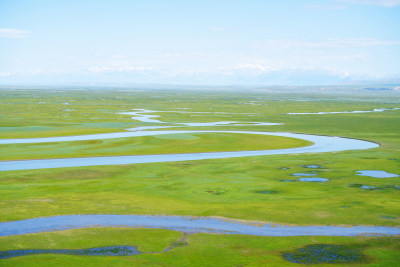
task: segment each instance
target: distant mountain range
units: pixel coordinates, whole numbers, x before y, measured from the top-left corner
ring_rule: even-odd
[[[212,71],[191,71],[173,72],[158,70],[147,68],[130,68],[114,70],[109,68],[96,68],[82,72],[62,73],[42,73],[27,75],[0,75],[0,84],[7,85],[20,85],[33,84],[42,85],[59,84],[63,85],[68,84],[107,85],[154,84],[174,84],[181,85],[185,84],[198,85],[285,85],[289,86],[318,85],[353,84],[400,84],[400,74],[377,78],[365,76],[354,76],[341,72],[333,70],[299,69],[269,70],[257,65],[246,65],[237,67],[223,68]]]

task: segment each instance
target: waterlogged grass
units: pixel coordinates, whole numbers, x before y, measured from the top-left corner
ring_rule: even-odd
[[[366,257],[362,253],[361,249],[356,247],[354,244],[345,246],[343,245],[337,245],[318,244],[314,245],[308,245],[302,248],[297,249],[293,252],[286,252],[281,255],[286,260],[295,263],[307,264],[328,263],[362,263],[366,262]]]
[[[371,113],[315,115],[285,115],[289,112],[304,112],[370,110],[381,107],[392,108],[398,105],[395,98],[379,100],[371,99],[345,100],[330,96],[293,96],[256,93],[252,94],[207,92],[206,93],[164,91],[56,91],[6,91],[1,91],[0,106],[4,114],[0,119],[2,124],[0,136],[6,136],[10,138],[61,135],[79,134],[122,131],[127,128],[150,124],[132,120],[129,115],[116,114],[138,108],[159,110],[160,120],[167,122],[257,121],[286,123],[278,126],[249,126],[185,127],[173,129],[280,131],[333,135],[364,139],[380,143],[381,147],[369,150],[316,154],[283,155],[166,163],[144,164],[125,166],[107,166],[0,172],[1,221],[65,214],[109,213],[118,214],[154,214],[216,216],[281,223],[300,224],[357,224],[398,225],[400,221],[398,194],[399,178],[378,179],[356,176],[355,171],[367,168],[400,174],[400,137],[399,110]],[[289,138],[236,134],[208,134],[204,133],[70,142],[45,144],[0,145],[2,160],[60,157],[73,157],[97,155],[155,154],[273,148],[272,144],[297,141]],[[323,169],[315,169],[316,175],[330,180],[324,183],[285,183],[280,180],[293,180],[291,174],[309,171],[305,165],[321,165]],[[348,186],[352,184],[363,184],[379,188],[379,190],[366,190]],[[257,191],[270,191],[274,194],[261,194]],[[23,127],[36,131],[14,130]],[[312,101],[292,101],[305,98]]]
[[[42,249],[77,249],[90,247],[119,246],[123,245],[137,247],[143,254],[128,256],[89,256],[46,254],[17,257],[1,260],[2,266],[55,266],[192,266],[299,266],[286,260],[281,255],[287,251],[292,251],[306,247],[325,245],[342,248],[341,253],[348,254],[359,247],[364,258],[363,266],[396,266],[396,262],[399,256],[399,237],[393,237],[261,237],[241,235],[227,235],[189,234],[185,240],[185,245],[175,247],[166,252],[162,252],[182,238],[183,234],[179,232],[157,229],[103,228],[90,228],[47,233],[31,234],[20,236],[0,237],[0,250],[41,248]],[[317,266],[332,266],[332,264],[321,263]],[[355,266],[353,264],[339,266]]]
[[[18,250],[14,250],[0,251],[0,259],[4,259],[8,258],[24,256],[28,255],[45,254],[56,254],[75,255],[98,256],[128,256],[135,255],[140,253],[135,247],[129,246],[109,246],[107,247],[92,248],[80,249],[36,249]]]
[[[142,229],[120,228],[91,228],[87,229],[83,229],[69,230],[36,234],[30,234],[4,237],[0,237],[0,247],[1,251],[23,249],[84,249],[92,247],[101,247],[125,245],[134,246],[140,251],[145,253],[150,252],[161,252],[178,240],[182,238],[183,234],[178,232],[160,229]]]
[[[207,152],[231,151],[248,150],[260,150],[279,149],[306,146],[313,144],[310,141],[293,138],[248,134],[222,133],[187,133],[183,134],[169,134],[165,135],[110,139],[98,140],[78,141],[51,143],[25,144],[10,144],[1,146],[8,152],[0,155],[0,160],[42,159],[45,158],[63,158],[78,157],[101,156],[130,155],[155,154],[190,153]]]
[[[2,172],[0,201],[4,204],[1,207],[1,220],[5,221],[66,214],[153,214],[215,216],[280,223],[308,225],[318,224],[333,225],[386,225],[397,226],[399,222],[398,198],[399,190],[393,185],[399,185],[398,178],[379,179],[356,176],[353,171],[365,164],[365,160],[355,160],[360,152],[355,151],[341,154],[335,153],[327,153],[322,160],[320,155],[286,155],[182,162],[147,164],[31,170]],[[323,183],[308,183],[304,182],[288,183],[280,181],[293,178],[292,173],[304,172],[306,163],[318,164],[326,168],[318,170],[318,176],[331,179]],[[390,160],[369,160],[370,165],[385,165],[387,169],[396,168],[398,162]],[[348,185],[367,183],[372,186],[387,185],[379,190],[364,190]],[[275,194],[261,194],[257,191],[273,191]],[[386,220],[382,215],[392,217]]]
[[[290,112],[321,112],[363,110],[400,107],[400,98],[394,95],[389,98],[382,95],[346,97],[331,95],[292,95],[252,92],[241,93],[208,91],[200,93],[188,91],[45,90],[0,90],[0,138],[26,138],[120,132],[127,128],[157,125],[171,125],[175,123],[227,121],[284,123],[284,125],[264,126],[179,127],[174,129],[276,131],[350,137],[380,143],[380,148],[330,153],[267,156],[164,163],[32,170],[0,172],[0,222],[46,216],[74,214],[149,214],[214,216],[300,225],[377,225],[396,226],[400,225],[399,177],[380,179],[355,175],[356,171],[368,169],[400,174],[400,110],[354,114],[300,115],[285,115]],[[1,266],[143,266],[299,266],[283,259],[282,253],[318,244],[349,246],[362,248],[368,260],[367,266],[397,266],[399,255],[399,238],[338,237],[260,237],[197,234],[187,237],[188,245],[175,248],[166,253],[137,255],[124,257],[93,257],[46,254],[19,257],[2,260]],[[29,145],[0,145],[1,160],[100,155],[119,155],[143,153],[156,154],[209,151],[262,149],[277,142],[265,136],[224,134],[190,134],[184,135],[101,140]],[[166,230],[146,229],[82,229],[76,230],[0,238],[1,250],[22,249],[77,249],[124,245],[136,246],[140,252],[160,252],[182,238],[181,233]],[[141,108],[159,111],[159,119],[170,124],[151,124],[132,120],[129,115],[116,114]],[[292,173],[312,172],[330,180],[324,183],[286,182],[280,181],[296,179]],[[305,165],[320,165],[321,169],[307,169]],[[375,189],[362,189],[354,184],[370,186]],[[321,262],[318,266],[333,266]]]
[[[397,128],[396,123],[400,110],[370,113],[350,114],[306,115],[284,115],[291,112],[303,112],[369,110],[376,108],[388,108],[399,107],[400,100],[394,96],[385,98],[380,96],[344,98],[339,96],[297,94],[293,95],[255,92],[209,91],[198,92],[194,91],[143,91],[103,90],[62,90],[58,89],[42,90],[10,90],[2,89],[0,93],[0,111],[2,115],[0,119],[0,138],[24,138],[114,132],[137,126],[142,126],[151,124],[132,120],[130,116],[117,113],[140,109],[160,110],[160,113],[150,113],[156,115],[161,115],[160,120],[166,122],[201,122],[232,121],[249,122],[253,121],[286,123],[282,126],[260,126],[252,128],[259,130],[281,130],[312,133],[343,134],[349,136],[348,133],[354,132],[367,134],[384,133],[388,126]],[[226,127],[214,127],[219,130]],[[239,129],[241,127],[231,127],[227,128]],[[205,113],[189,113],[191,112],[207,112]],[[251,125],[243,128],[250,129]]]

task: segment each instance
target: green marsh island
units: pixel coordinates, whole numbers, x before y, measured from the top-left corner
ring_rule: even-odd
[[[33,87],[1,87],[0,92],[0,215],[0,266],[310,266],[399,266],[400,250],[400,96],[394,89],[383,93],[367,90],[361,91],[352,86],[321,90],[316,87],[290,87],[208,88],[125,88]]]

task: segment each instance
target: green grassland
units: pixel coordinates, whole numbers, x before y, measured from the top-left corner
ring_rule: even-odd
[[[286,261],[280,257],[282,253],[311,244],[330,244],[349,245],[360,249],[361,253],[366,256],[367,261],[361,264],[342,264],[338,266],[396,266],[400,252],[399,237],[322,237],[318,236],[312,237],[260,237],[237,235],[190,234],[181,244],[167,252],[162,252],[167,248],[172,246],[183,237],[182,233],[167,230],[155,229],[93,228],[48,233],[32,234],[21,236],[0,237],[0,250],[41,248],[42,249],[89,248],[123,244],[137,247],[142,254],[138,255],[117,257],[107,256],[75,256],[47,254],[10,258],[1,262],[2,266],[43,266],[44,262],[46,266],[219,266],[299,266],[297,264]],[[319,264],[311,266],[332,266],[332,264]]]
[[[396,226],[399,222],[399,189],[394,186],[399,185],[398,178],[379,179],[354,175],[354,171],[365,168],[365,160],[354,160],[360,154],[349,152],[337,158],[337,153],[322,159],[320,155],[308,155],[290,159],[286,156],[252,157],[237,159],[227,159],[151,164],[140,164],[120,166],[106,166],[14,171],[3,172],[1,182],[2,193],[0,197],[2,204],[2,217],[4,221],[46,216],[69,214],[156,214],[206,216],[220,216],[232,218],[292,224],[306,224],[387,225]],[[309,170],[301,166],[307,164],[320,164],[326,168],[318,171],[318,177],[331,179],[326,183],[288,182],[280,181],[287,179],[297,179],[290,174]],[[395,172],[398,162],[390,160],[370,159],[368,169],[380,169],[385,166],[386,170]],[[380,190],[367,190],[349,186],[353,184],[364,184],[370,186],[382,186]],[[269,194],[258,193],[258,191],[273,191]],[[290,168],[283,171],[282,167]]]
[[[43,158],[64,158],[98,156],[131,155],[154,154],[189,153],[206,152],[230,151],[249,150],[260,150],[279,149],[306,146],[313,144],[311,142],[299,139],[274,136],[267,136],[248,134],[222,133],[184,133],[180,134],[169,134],[165,135],[97,140],[43,143],[33,144],[14,144],[4,145],[4,148],[8,153],[0,155],[0,160],[42,159]]]
[[[0,92],[0,138],[24,138],[122,132],[127,128],[188,122],[207,122],[224,121],[285,123],[284,125],[264,126],[175,127],[171,129],[274,131],[340,136],[371,141],[381,144],[380,148],[329,153],[266,156],[179,162],[49,169],[0,172],[0,221],[7,221],[66,214],[149,214],[213,216],[286,224],[307,225],[377,225],[400,226],[400,178],[380,179],[355,175],[356,170],[380,170],[400,174],[400,110],[364,113],[313,115],[286,115],[290,112],[348,111],[400,107],[400,97],[382,95],[343,97],[334,95],[282,94],[263,92],[221,92],[113,90],[2,90]],[[94,257],[51,255],[27,256],[0,261],[15,266],[39,266],[45,261],[54,266],[61,266],[68,263],[100,266],[114,265],[197,266],[212,266],[211,261],[217,266],[266,266],[295,266],[280,258],[280,251],[293,249],[311,243],[368,242],[362,238],[310,237],[283,237],[279,238],[197,234],[188,236],[188,245],[160,254],[146,254],[129,257]],[[242,134],[225,134],[197,133],[179,135],[36,144],[0,145],[1,160],[139,154],[151,154],[268,149],[308,145],[296,139]],[[88,229],[84,230],[65,231],[65,235],[72,233],[76,241],[63,238],[64,232],[1,238],[2,251],[18,247],[43,248],[44,240],[53,240],[48,244],[60,248],[76,248],[118,244],[136,245],[141,251],[158,251],[181,237],[179,233],[163,230],[140,230],[124,229],[114,230],[115,240],[107,238],[109,230]],[[371,266],[392,266],[398,254],[393,244],[398,243],[398,239],[375,238],[374,245],[367,249]],[[164,124],[139,122],[119,113],[141,108],[160,111],[155,113]],[[322,183],[280,181],[297,179],[290,174],[313,171],[330,181]],[[352,184],[375,186],[375,190],[360,189]],[[322,169],[308,169],[303,166],[311,164],[322,165]],[[125,243],[124,235],[130,236],[133,232],[132,242]],[[160,236],[159,242],[149,236]]]

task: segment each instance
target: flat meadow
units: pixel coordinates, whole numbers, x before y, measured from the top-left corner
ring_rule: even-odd
[[[9,171],[0,171],[0,221],[4,222],[60,215],[87,214],[121,214],[197,216],[218,217],[286,225],[400,226],[400,177],[378,178],[356,175],[358,170],[380,170],[400,175],[400,108],[400,96],[395,93],[386,95],[377,93],[364,94],[292,93],[281,93],[258,90],[243,92],[236,90],[217,90],[73,89],[59,88],[46,89],[2,88],[0,92],[0,139],[35,138],[125,132],[130,128],[152,126],[171,126],[173,130],[208,130],[286,132],[345,137],[364,140],[380,144],[377,148],[337,152],[294,154],[188,161]],[[0,260],[0,266],[169,266],[299,266],[282,258],[282,253],[315,244],[350,245],[359,249],[364,256],[363,261],[352,263],[340,262],[337,266],[396,266],[400,253],[399,236],[359,236],[351,237],[317,236],[278,237],[193,233],[186,236],[181,232],[165,229],[104,228],[90,228],[0,237],[0,250],[31,249],[72,249],[119,245],[134,245],[142,254],[130,256],[77,256],[53,254],[31,255]],[[309,146],[310,142],[294,138],[232,133],[204,133],[200,132],[151,136],[29,144],[0,144],[0,161],[13,160],[132,155],[142,155],[276,149]],[[138,109],[151,110],[160,122],[143,122],[123,113]],[[325,182],[298,182],[297,172],[330,179]],[[190,126],[178,123],[227,122],[235,122],[216,126]],[[350,113],[304,114],[288,114],[293,113],[345,112]],[[277,123],[277,125],[257,125],[253,122]],[[318,266],[332,266],[332,263],[319,263]],[[162,252],[173,244],[172,250]],[[350,111],[373,111],[354,113]]]

